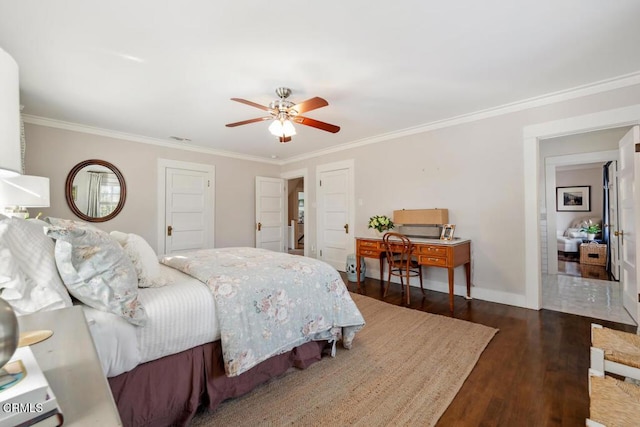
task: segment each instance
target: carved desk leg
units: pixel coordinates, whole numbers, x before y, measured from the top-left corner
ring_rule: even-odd
[[[472,263],[468,262],[464,265],[466,276],[467,293],[466,297],[467,301],[472,299],[470,294],[471,286],[471,264]]]
[[[454,269],[453,267],[449,267],[447,268],[448,272],[448,278],[449,294],[449,298],[450,312],[453,313],[454,311]]]

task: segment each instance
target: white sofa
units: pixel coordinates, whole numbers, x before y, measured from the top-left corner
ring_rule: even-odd
[[[587,238],[587,232],[582,232],[577,228],[569,228],[564,232],[560,230],[557,231],[557,241],[558,251],[567,253],[568,252],[578,252],[578,249],[583,240]]]
[[[579,230],[587,224],[590,219],[592,223],[601,224],[601,218],[596,218],[589,217],[585,218],[574,219],[566,230],[557,230],[557,241],[558,251],[568,253],[572,252],[577,253],[580,245],[584,239],[587,239],[587,233]]]

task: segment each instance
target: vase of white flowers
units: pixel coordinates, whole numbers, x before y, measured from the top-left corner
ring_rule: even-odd
[[[390,218],[385,215],[373,215],[369,220],[368,224],[368,228],[374,229],[377,233],[379,235],[383,234],[388,231],[394,228],[394,224]]]

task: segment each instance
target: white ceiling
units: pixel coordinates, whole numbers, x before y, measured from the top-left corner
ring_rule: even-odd
[[[188,137],[193,145],[280,161],[515,102],[640,72],[640,1],[636,0],[487,0],[418,0],[390,2],[329,0],[314,2],[286,0],[258,1],[236,0],[153,1],[149,0],[0,0],[0,46],[13,56],[20,66],[21,98],[25,114],[167,141],[169,136]],[[276,98],[274,91],[279,85],[292,88],[291,101],[299,102],[315,96],[324,97],[330,105],[304,115],[341,126],[341,132],[333,134],[300,125],[291,143],[281,144],[267,132],[268,121],[228,129],[224,124],[265,115],[263,111],[229,100],[237,96],[265,105]]]

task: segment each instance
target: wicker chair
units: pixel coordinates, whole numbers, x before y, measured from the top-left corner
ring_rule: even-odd
[[[612,373],[637,380],[640,380],[640,336],[630,333],[603,327],[597,324],[591,324],[591,368],[597,371]]]
[[[640,336],[632,333],[606,328],[598,324],[591,324],[591,339],[589,381],[590,407],[590,417],[585,424],[590,427],[613,426],[637,426],[640,419],[640,387],[632,383],[640,380]],[[610,376],[605,376],[605,372],[632,379],[632,382],[626,382]]]
[[[636,427],[640,418],[640,387],[634,384],[613,378],[593,369],[589,369],[589,388],[590,404],[589,417],[586,421],[586,427]]]
[[[391,276],[395,276],[399,277],[403,293],[406,294],[406,304],[410,305],[410,277],[419,277],[422,293],[424,294],[422,271],[421,266],[412,254],[413,246],[409,238],[400,233],[388,232],[383,237],[383,243],[386,253],[386,257],[388,265],[388,276],[384,291],[384,297],[386,297],[391,280]],[[406,286],[404,282],[406,278]]]

